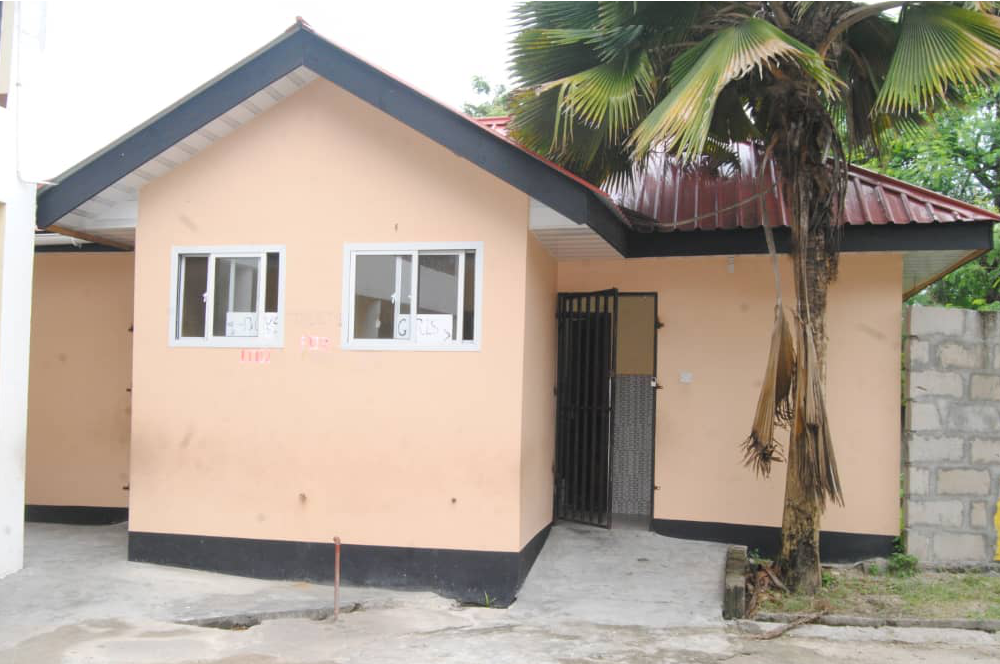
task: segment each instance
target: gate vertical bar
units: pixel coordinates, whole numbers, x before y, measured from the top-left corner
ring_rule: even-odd
[[[567,384],[565,379],[566,365],[566,324],[564,310],[565,296],[558,293],[556,306],[557,345],[556,406],[557,412],[555,434],[555,460],[553,508],[554,518],[559,519],[563,517],[564,486],[565,418],[565,393]]]
[[[598,406],[600,401],[601,387],[600,377],[603,373],[603,363],[601,351],[601,341],[604,335],[603,324],[604,311],[606,307],[606,298],[603,294],[594,297],[594,306],[591,318],[593,331],[591,373],[590,378],[591,392],[589,420],[591,428],[589,451],[590,466],[588,478],[588,522],[600,525],[599,489],[600,491],[600,469],[599,456],[601,443],[600,414]]]
[[[567,413],[570,424],[566,439],[566,519],[574,518],[574,504],[576,500],[576,438],[580,434],[577,413],[579,409],[580,394],[579,363],[576,358],[580,350],[580,327],[578,323],[577,306],[578,299],[574,297],[568,299],[570,327],[570,406]]]
[[[589,382],[590,362],[590,350],[592,343],[592,334],[590,319],[591,298],[584,295],[581,299],[581,324],[583,331],[583,343],[580,357],[582,394],[580,403],[581,407],[579,414],[581,425],[581,431],[577,443],[580,465],[578,479],[577,507],[579,520],[588,522],[587,507],[587,478],[589,470],[588,446],[591,429],[588,415],[588,411],[591,389]]]
[[[618,292],[614,291],[611,297],[612,307],[612,314],[610,318],[609,369],[607,388],[605,392],[607,400],[605,436],[607,443],[605,447],[605,454],[603,458],[605,462],[605,481],[604,486],[606,523],[608,528],[612,528],[612,507],[610,498],[612,491],[611,485],[613,474],[613,456],[612,452],[615,412],[614,407],[616,391],[615,378],[617,370],[617,361],[618,325],[619,299]]]
[[[586,366],[584,362],[577,361],[576,389],[576,407],[574,413],[576,424],[576,434],[571,442],[573,451],[573,518],[579,521],[583,521],[582,500],[583,476],[585,469],[586,457],[580,453],[580,441],[586,434],[587,422],[581,415],[586,403],[587,394],[586,389]],[[586,352],[587,346],[587,299],[582,297],[576,297],[577,357]]]
[[[587,409],[591,394],[591,388],[587,379],[590,370],[589,353],[592,342],[592,332],[590,324],[590,317],[591,299],[588,295],[581,298],[581,323],[583,330],[583,337],[581,370],[582,370],[580,410],[581,434],[578,440],[580,461],[579,468],[577,500],[578,519],[587,522],[587,476],[589,471],[588,442],[591,429],[587,414]]]
[[[605,294],[597,298],[593,320],[595,330],[593,371],[591,378],[593,396],[591,401],[592,445],[590,456],[592,465],[590,481],[591,501],[591,522],[600,526],[602,513],[600,505],[601,481],[601,470],[600,455],[602,443],[601,428],[602,413],[601,408],[602,378],[605,372],[605,360],[603,350],[603,346],[605,335],[605,321],[607,306],[607,298]]]

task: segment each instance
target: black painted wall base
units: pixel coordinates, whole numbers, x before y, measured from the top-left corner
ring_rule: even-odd
[[[118,507],[68,506],[36,505],[25,505],[25,522],[32,522],[56,523],[78,525],[106,525],[124,522],[128,520],[128,508]]]
[[[345,544],[341,545],[341,579],[344,584],[414,590],[428,590],[465,602],[503,607],[511,603],[547,538],[550,529],[547,525],[519,552],[507,552],[435,549]],[[130,561],[155,563],[258,578],[332,582],[334,577],[334,544],[219,537],[129,531],[128,557]]]
[[[765,557],[775,557],[780,550],[780,528],[750,525],[663,519],[653,519],[651,530],[662,535],[684,539],[709,541],[745,545],[751,550],[756,550]],[[876,557],[886,557],[893,552],[893,536],[823,531],[820,535],[820,557],[825,562],[850,562]]]

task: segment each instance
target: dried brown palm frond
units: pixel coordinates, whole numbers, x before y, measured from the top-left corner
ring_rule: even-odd
[[[807,499],[817,500],[822,509],[828,500],[843,506],[844,502],[826,411],[816,349],[810,324],[800,326],[800,354],[796,374],[794,406],[794,416],[791,428],[789,445],[797,446],[793,458],[796,466],[795,470]]]
[[[781,462],[785,460],[782,446],[774,437],[775,425],[785,426],[792,421],[794,404],[792,399],[795,370],[795,356],[791,330],[780,302],[775,308],[775,317],[765,374],[750,435],[742,443],[744,464],[763,477],[769,477],[772,462]]]
[[[794,415],[794,388],[796,361],[796,357],[792,334],[788,319],[784,314],[781,306],[777,306],[775,326],[777,327],[779,316],[782,327],[781,337],[778,347],[778,354],[776,370],[774,377],[775,393],[774,416],[776,424],[786,428],[790,428]],[[775,344],[772,333],[772,349]]]

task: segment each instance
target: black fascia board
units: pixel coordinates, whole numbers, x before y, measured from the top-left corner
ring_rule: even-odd
[[[39,228],[46,228],[104,189],[269,85],[302,65],[305,34],[300,28],[292,31],[244,63],[97,155],[54,185],[41,190],[37,198],[36,223]]]
[[[841,252],[987,250],[993,247],[992,221],[962,221],[946,223],[923,223],[872,225],[847,225],[842,232],[840,247]],[[765,236],[760,228],[750,229],[657,232],[629,231],[626,258],[757,254],[767,254]],[[776,228],[773,232],[778,253],[789,253],[791,245],[789,228]]]
[[[35,246],[34,253],[85,253],[108,252],[128,253],[132,251],[98,243],[89,243],[81,245],[66,244],[62,245],[49,245]]]

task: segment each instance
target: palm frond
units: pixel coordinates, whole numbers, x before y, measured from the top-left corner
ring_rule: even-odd
[[[987,13],[942,3],[907,6],[904,10],[901,19],[899,40],[875,105],[877,111],[900,114],[931,108],[953,86],[972,86],[996,79],[1000,74],[1000,18]]]
[[[760,72],[765,68],[779,68],[783,64],[795,65],[810,77],[827,97],[838,96],[840,81],[813,50],[766,21],[752,18],[714,33],[676,58],[670,70],[670,91],[638,126],[630,137],[630,144],[639,156],[658,145],[675,153],[684,161],[690,161],[697,157],[705,143],[716,103],[726,85],[756,71]]]
[[[811,9],[815,2],[796,2],[792,3],[792,12],[796,20],[802,20],[806,13]]]
[[[795,470],[806,496],[811,500],[817,501],[822,508],[829,500],[841,506],[845,503],[836,462],[825,402],[819,363],[811,324],[799,325],[799,355],[796,369],[794,411],[790,434],[790,445],[797,447],[789,456],[794,460]]]
[[[512,121],[508,128],[511,136],[526,147],[556,161],[589,181],[598,184],[610,179],[620,182],[627,182],[632,176],[634,162],[621,143],[607,141],[608,131],[603,125],[589,126],[577,121],[571,115],[558,116],[558,89],[551,89],[539,94],[532,90],[521,90],[514,93],[511,98]],[[572,140],[560,141],[556,126],[557,121],[563,125]]]
[[[582,41],[571,41],[557,34],[553,37],[552,31],[541,29],[529,29],[521,32],[515,37],[511,45],[511,56],[518,65],[512,70],[518,87],[530,88],[572,75],[598,65],[601,61],[592,48]]]
[[[655,78],[647,52],[639,52],[602,64],[574,75],[555,80],[537,88],[541,92],[555,88],[559,89],[559,102],[560,112],[557,116],[555,131],[564,130],[557,139],[561,141],[572,140],[571,123],[558,121],[561,116],[568,115],[590,126],[607,126],[609,140],[617,141],[636,123],[640,110],[640,101],[652,101]]]
[[[525,2],[515,6],[512,15],[512,22],[520,29],[532,28],[583,27],[593,26],[600,17],[597,2],[570,2],[547,1],[543,2]]]
[[[796,363],[791,329],[780,302],[775,308],[775,317],[765,375],[750,435],[742,442],[743,463],[764,478],[769,476],[772,462],[781,462],[785,460],[782,447],[774,435],[775,424],[786,426],[793,420],[792,390]]]

